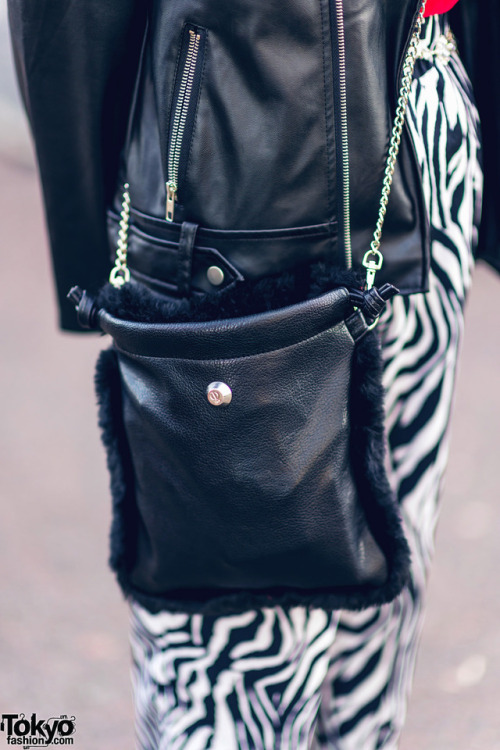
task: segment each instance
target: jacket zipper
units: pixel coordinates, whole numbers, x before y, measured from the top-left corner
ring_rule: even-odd
[[[337,132],[337,137],[340,141],[337,149],[342,167],[341,185],[343,228],[345,263],[347,268],[352,268],[351,230],[350,223],[350,176],[347,108],[346,66],[345,45],[343,0],[334,0],[334,7],[331,6],[332,13],[331,18],[332,26],[336,27],[336,41],[338,52],[338,67],[337,71],[338,83],[336,94],[340,117],[340,126]]]
[[[188,136],[193,128],[196,109],[196,101],[201,79],[202,55],[206,31],[198,27],[187,27],[181,54],[181,61],[174,91],[168,149],[166,193],[166,221],[174,222],[175,204],[178,197],[179,183],[186,165],[189,154]]]
[[[334,10],[330,4],[331,12],[331,25],[336,27],[336,37],[334,41],[332,31],[332,42],[336,41],[338,45],[338,87],[336,93],[340,116],[340,127],[337,132],[340,142],[340,152],[342,168],[341,190],[343,201],[342,215],[343,219],[343,230],[345,261],[347,268],[352,268],[352,254],[350,216],[350,177],[347,107],[346,67],[345,44],[343,0],[331,0],[334,4]],[[398,70],[398,90],[399,90],[402,77],[402,69],[409,45],[411,41],[411,34],[410,32]],[[420,0],[418,2],[411,29],[414,28],[421,4]],[[406,120],[404,127],[408,128]]]

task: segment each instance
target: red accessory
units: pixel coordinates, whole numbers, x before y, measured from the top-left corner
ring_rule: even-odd
[[[444,13],[450,10],[459,0],[428,0],[424,16],[427,17],[438,14]]]

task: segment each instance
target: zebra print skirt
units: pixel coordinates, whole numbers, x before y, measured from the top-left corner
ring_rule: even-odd
[[[442,18],[431,17],[424,26],[422,59],[417,60],[408,117],[421,168],[431,227],[432,253],[429,293],[394,299],[378,323],[384,347],[389,475],[399,499],[413,558],[413,578],[410,586],[391,604],[361,612],[335,612],[299,607],[287,612],[275,607],[220,617],[168,613],[150,614],[134,603],[131,608],[131,635],[138,749],[143,750],[324,750],[371,750],[396,747],[403,724],[421,626],[427,574],[432,555],[439,496],[448,453],[448,432],[457,361],[462,336],[464,299],[470,284],[482,194],[479,125],[469,82],[456,52],[448,60],[431,52],[445,30]]]

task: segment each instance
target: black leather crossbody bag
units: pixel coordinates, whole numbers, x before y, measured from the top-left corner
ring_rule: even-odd
[[[116,262],[108,284],[94,300],[76,286],[70,293],[82,325],[99,329],[113,337],[113,347],[101,353],[96,375],[103,439],[107,450],[114,507],[110,559],[124,592],[154,612],[163,609],[221,614],[270,605],[293,606],[302,604],[333,608],[360,608],[389,601],[399,593],[409,577],[409,553],[396,503],[384,468],[385,444],[381,351],[375,323],[396,289],[388,284],[378,290],[374,285],[375,274],[382,264],[381,235],[407,104],[423,14],[423,7],[405,61],[402,85],[390,145],[375,237],[365,257],[366,282],[357,273],[317,262],[308,269],[308,284],[297,284],[295,276],[242,283],[217,295],[184,302],[167,301],[131,278],[126,262],[130,207],[129,187],[125,185]]]

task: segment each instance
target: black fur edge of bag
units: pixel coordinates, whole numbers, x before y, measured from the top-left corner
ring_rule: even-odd
[[[196,467],[192,467],[193,455],[174,455],[181,483],[176,489],[187,502],[187,515],[168,527],[170,515],[161,512],[156,495],[144,504],[151,468],[159,464],[156,440],[171,440],[172,435],[142,425],[144,419],[158,420],[157,404],[138,415],[149,381],[155,391],[165,373],[163,357],[130,355],[117,345],[100,353],[95,380],[100,409],[100,423],[110,471],[113,502],[110,564],[124,593],[151,611],[166,610],[219,615],[239,612],[258,607],[307,605],[332,609],[359,609],[393,600],[408,581],[410,559],[398,509],[384,469],[385,443],[381,353],[377,331],[368,331],[361,313],[355,311],[348,291],[361,288],[358,275],[316,263],[309,271],[307,287],[290,274],[254,283],[245,282],[234,289],[196,301],[166,302],[135,283],[118,290],[110,286],[101,291],[94,306],[87,301],[87,318],[104,328],[123,325],[129,333],[136,327],[141,335],[149,325],[157,332],[182,323],[216,320],[225,331],[221,318],[246,325],[255,315],[262,321],[274,312],[290,314],[304,330],[297,341],[278,349],[278,357],[285,351],[285,359],[276,365],[274,351],[263,353],[273,355],[269,372],[285,376],[289,369],[288,353],[296,350],[313,385],[304,401],[304,381],[299,387],[304,409],[315,388],[313,362],[324,374],[330,364],[321,360],[338,333],[351,328],[352,355],[349,359],[347,431],[338,433],[347,446],[340,458],[341,475],[347,461],[353,468],[340,481],[338,492],[350,494],[337,530],[338,511],[328,505],[328,492],[337,480],[330,477],[327,469],[312,472],[307,488],[298,501],[293,481],[302,479],[293,473],[298,454],[292,455],[291,468],[284,465],[285,478],[292,471],[289,519],[280,497],[272,508],[283,446],[291,443],[288,432],[266,447],[266,460],[275,461],[276,470],[261,498],[252,486],[243,493],[243,502],[235,500],[236,514],[233,523],[229,512],[232,488],[224,500],[209,494],[196,505],[188,473],[206,464],[208,486],[220,469],[218,462],[225,459],[209,441],[206,457],[198,457],[204,438],[201,434],[195,449]],[[333,288],[341,315],[336,324],[310,336],[306,332],[308,314]],[[231,406],[215,409],[202,392],[197,408],[206,408],[209,421],[231,412]],[[315,412],[323,414],[323,426],[329,423],[330,414],[324,408],[335,379],[333,374]],[[317,434],[301,421],[305,411],[299,409],[299,442],[314,440]],[[257,436],[243,433],[243,452],[259,448]],[[334,559],[344,530],[348,536],[346,558]],[[257,574],[253,580],[247,557],[256,542]],[[209,585],[185,583],[193,572],[206,574]],[[138,362],[148,367],[163,362],[151,378],[135,368]],[[167,559],[155,571],[147,566],[160,551]],[[217,582],[213,586],[207,561],[216,556]],[[372,562],[365,570],[356,556],[363,549]],[[280,584],[259,586],[259,581],[272,579],[274,564]],[[311,506],[309,495],[326,481],[327,498],[320,490]],[[331,446],[320,448],[329,460],[339,460]],[[170,480],[168,466],[161,466],[159,481]],[[179,384],[185,399],[193,390],[193,384]],[[332,569],[337,578],[333,585],[324,584]],[[276,546],[282,553],[282,561],[269,555]],[[172,515],[177,513],[178,503],[166,502]],[[254,542],[248,516],[255,515]],[[241,360],[244,364],[255,357],[245,352]],[[151,442],[147,450],[143,439],[150,432]],[[252,395],[259,400],[262,396],[260,385]],[[311,347],[321,347],[311,361]],[[167,570],[168,587],[160,584]],[[214,513],[222,527],[212,526]],[[298,547],[292,549],[298,525]],[[179,413],[184,414],[186,402],[179,404]],[[228,585],[219,583],[227,571]],[[150,534],[164,541],[161,548]],[[292,585],[282,577],[290,572]],[[199,542],[207,530],[205,546]],[[357,307],[363,297],[354,295]],[[280,382],[264,386],[281,388]],[[258,430],[270,430],[259,422]],[[289,404],[287,393],[280,400]],[[349,566],[360,566],[353,574]],[[151,491],[159,489],[152,480]],[[237,428],[243,425],[238,415]],[[237,385],[233,405],[237,403]]]

